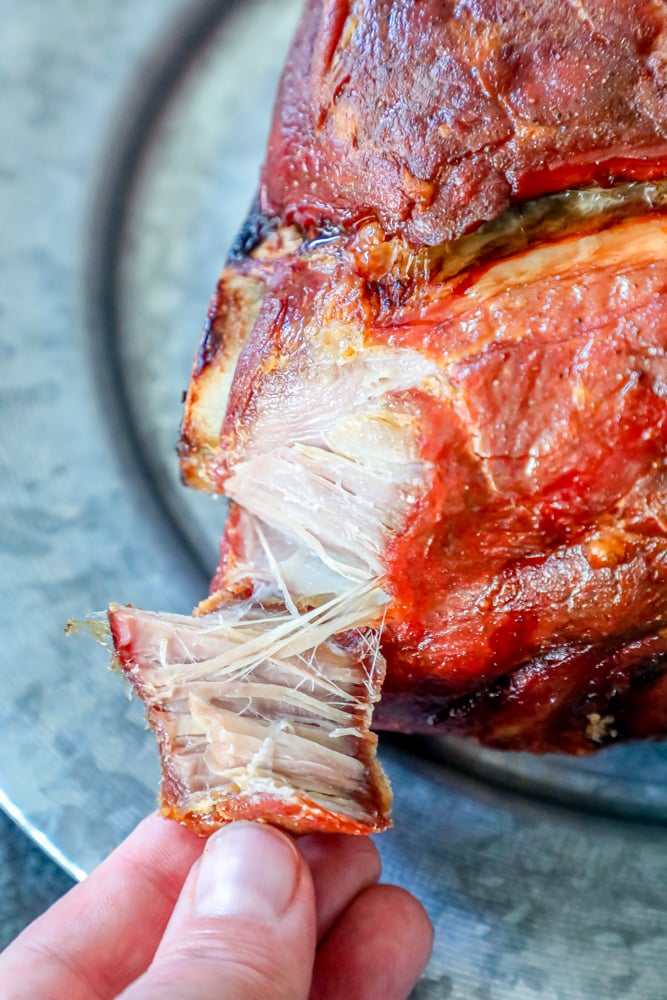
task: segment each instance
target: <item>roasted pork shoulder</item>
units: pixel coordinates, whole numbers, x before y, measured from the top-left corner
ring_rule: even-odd
[[[240,814],[304,829],[378,830],[387,824],[389,797],[369,725],[408,732],[454,732],[498,748],[582,754],[623,738],[660,738],[667,730],[667,8],[663,0],[367,0],[363,3],[310,0],[291,52],[279,93],[258,200],[232,251],[212,302],[187,395],[179,456],[186,484],[230,498],[230,509],[211,592],[190,619],[115,607],[109,613],[118,660],[147,706],[163,757],[164,811],[204,831]]]

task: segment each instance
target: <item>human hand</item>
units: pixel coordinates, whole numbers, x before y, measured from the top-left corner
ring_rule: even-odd
[[[176,824],[152,815],[94,872],[29,927],[0,955],[0,981],[4,1000],[110,1000],[122,993],[122,1000],[279,1000],[335,1000],[405,1000],[425,966],[432,946],[432,928],[421,905],[403,889],[378,884],[380,860],[371,840],[340,835],[316,835],[295,839],[272,828],[250,823],[234,823],[212,836],[207,843]]]

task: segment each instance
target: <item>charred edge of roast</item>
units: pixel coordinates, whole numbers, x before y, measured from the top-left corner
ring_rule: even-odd
[[[482,225],[473,232],[450,242],[415,251],[400,238],[385,240],[378,226],[369,226],[359,234],[357,256],[361,269],[369,277],[379,281],[383,279],[438,282],[455,276],[468,268],[517,253],[539,244],[599,231],[625,219],[667,210],[667,179],[658,181],[623,183],[608,188],[594,187],[567,190],[523,202],[511,207],[497,218]]]
[[[203,472],[216,455],[229,392],[239,354],[247,341],[261,307],[265,292],[265,283],[260,275],[246,274],[227,267],[221,277],[210,307],[204,332],[195,361],[187,393],[178,449],[182,480],[187,485],[206,492],[212,490],[209,479]]]
[[[373,722],[378,729],[434,735],[438,733],[472,738],[488,748],[507,751],[585,755],[613,742],[636,739],[659,739],[667,735],[667,630],[663,630],[631,640],[623,639],[590,645],[571,644],[554,649],[464,697],[452,698],[436,682],[426,681],[408,695],[395,696],[385,690]]]
[[[230,248],[228,256],[228,263],[240,262],[245,260],[251,256],[252,252],[274,232],[279,228],[280,220],[276,217],[269,216],[261,210],[259,196],[257,194],[246,217]]]

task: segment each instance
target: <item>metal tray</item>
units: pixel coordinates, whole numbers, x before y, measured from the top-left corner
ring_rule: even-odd
[[[30,58],[18,56],[9,31],[8,63],[19,114],[2,160],[14,245],[5,265],[2,391],[5,439],[0,450],[0,598],[5,651],[0,667],[0,801],[65,868],[80,876],[100,860],[154,803],[158,772],[155,750],[138,705],[127,701],[122,682],[106,669],[106,654],[82,637],[63,639],[63,624],[118,601],[185,612],[203,595],[214,564],[225,505],[180,487],[174,450],[184,389],[205,307],[228,247],[254,193],[278,74],[300,9],[299,0],[183,4],[178,0],[92,5],[84,17],[76,0],[56,0],[44,8],[45,21],[31,27],[27,8],[13,20]],[[378,838],[387,877],[417,892],[430,911],[438,935],[433,962],[414,996],[474,1000],[607,997],[640,1000],[664,996],[664,889],[667,884],[665,746],[615,748],[587,761],[492,754],[458,741],[383,740],[382,755],[396,790],[395,831]],[[40,184],[25,171],[41,160]]]

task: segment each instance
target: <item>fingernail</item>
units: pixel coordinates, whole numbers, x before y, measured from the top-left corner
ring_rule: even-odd
[[[281,916],[287,908],[295,892],[299,869],[299,858],[296,848],[286,836],[269,827],[247,822],[237,822],[221,829],[210,838],[200,861],[195,897],[195,909],[202,916],[243,916],[269,922]]]

